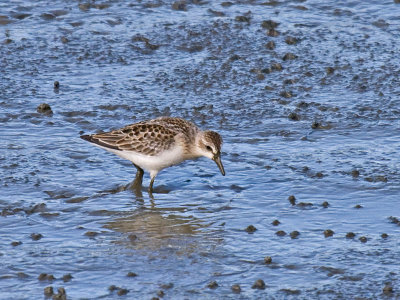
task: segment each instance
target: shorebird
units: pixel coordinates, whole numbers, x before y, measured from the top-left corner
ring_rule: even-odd
[[[202,157],[206,157],[214,161],[217,165],[222,175],[225,176],[225,171],[221,159],[221,154],[222,138],[218,133],[210,130],[203,131],[191,122],[180,118],[168,117],[162,117],[145,121],[125,126],[125,127],[108,132],[89,135],[82,135],[81,138],[92,143],[97,146],[104,149],[132,162],[137,169],[133,186],[141,189],[144,170],[150,173],[151,180],[148,190],[152,194],[154,181],[157,174],[163,169],[180,163],[186,160]]]

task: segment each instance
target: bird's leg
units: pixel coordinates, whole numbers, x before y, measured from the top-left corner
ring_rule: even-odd
[[[137,172],[134,180],[132,184],[132,188],[133,187],[137,189],[141,189],[144,172],[143,169],[138,166],[134,164],[134,165],[137,169]]]
[[[150,185],[149,186],[148,190],[149,194],[152,194],[153,190],[153,184],[155,179],[155,175],[154,177],[151,177]]]

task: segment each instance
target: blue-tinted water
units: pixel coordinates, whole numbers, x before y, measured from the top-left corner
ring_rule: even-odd
[[[400,132],[399,5],[392,1],[349,2],[345,1],[291,1],[189,2],[178,11],[172,2],[128,2],[22,1],[0,3],[0,235],[0,299],[30,299],[44,297],[44,287],[64,287],[68,298],[189,299],[237,298],[242,299],[332,299],[400,297],[400,226],[394,217],[400,220]],[[123,188],[134,179],[135,170],[130,163],[79,139],[79,134],[111,129],[163,115],[179,116],[195,122],[200,128],[217,130],[224,138],[222,158],[227,175],[223,177],[214,163],[205,159],[187,162],[163,171],[157,176],[153,198],[145,192],[150,179],[146,173],[142,196]],[[278,37],[271,37],[261,24],[268,19],[278,22]],[[40,103],[49,103],[53,115],[37,113]],[[251,287],[260,278],[267,287],[261,290]],[[238,295],[230,289],[233,284],[240,284],[241,291]],[[286,43],[289,36],[298,39],[294,45]],[[292,205],[287,198],[295,195],[297,205]],[[254,233],[244,231],[250,225],[257,227]],[[286,53],[294,53],[295,59],[284,59]],[[323,232],[329,229],[335,233],[326,238]],[[265,256],[272,257],[272,264],[264,263]],[[60,87],[54,90],[53,81],[60,81]],[[354,238],[345,238],[350,231],[356,234]],[[41,273],[54,275],[40,280]],[[301,233],[297,238],[290,238],[294,231]],[[276,48],[265,47],[272,40]],[[37,241],[31,234],[42,234]],[[132,271],[138,276],[126,276]]]

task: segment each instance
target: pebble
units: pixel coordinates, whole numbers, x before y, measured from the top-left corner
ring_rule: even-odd
[[[349,239],[353,239],[354,238],[356,234],[352,232],[348,232],[346,235],[346,238]]]
[[[241,288],[239,284],[235,284],[231,286],[231,290],[235,293],[239,294],[241,292]]]
[[[334,231],[333,231],[329,229],[328,229],[323,232],[325,237],[330,237],[334,235]]]
[[[368,241],[368,238],[364,236],[362,236],[359,238],[360,242],[365,243]]]
[[[215,281],[211,281],[211,282],[207,284],[207,287],[211,289],[216,289],[218,287],[218,283]]]
[[[255,226],[251,225],[250,225],[244,230],[249,233],[254,233],[257,229]]]
[[[323,208],[327,208],[331,205],[326,201],[325,201],[321,204]]]
[[[272,262],[272,257],[270,256],[266,256],[264,259],[264,263],[267,264],[271,264]]]
[[[126,276],[129,277],[135,277],[138,275],[136,273],[132,272],[128,272]]]
[[[51,297],[54,293],[53,287],[51,286],[46,287],[44,289],[44,293],[45,297]]]
[[[286,232],[282,230],[280,230],[275,233],[277,236],[281,236],[281,237],[286,235]]]
[[[296,231],[292,231],[290,234],[290,236],[292,239],[296,239],[300,234],[299,232],[295,230]]]
[[[52,110],[49,104],[45,103],[40,104],[37,108],[37,112],[42,114],[49,115],[53,114]]]
[[[42,234],[38,233],[32,233],[30,236],[32,240],[36,241],[41,239],[43,236]]]
[[[253,285],[252,284],[252,289],[263,289],[261,290],[265,289],[266,286],[263,280],[262,279],[258,279],[258,281],[257,279]]]
[[[273,220],[271,224],[274,226],[277,226],[282,223],[278,220],[276,218],[274,221]]]

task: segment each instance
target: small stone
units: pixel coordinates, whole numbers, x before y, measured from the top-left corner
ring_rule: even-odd
[[[390,283],[386,283],[383,289],[383,293],[386,295],[389,295],[393,293],[393,288],[391,284]]]
[[[282,91],[280,94],[281,97],[288,98],[292,98],[293,96],[292,92],[288,91]]]
[[[356,178],[360,176],[360,172],[357,170],[352,170],[351,173],[352,177]]]
[[[54,85],[53,83],[54,89],[59,89],[60,85],[59,81],[54,81]]]
[[[269,42],[265,44],[265,47],[270,50],[272,50],[276,48],[276,45],[274,41],[269,41]]]
[[[218,283],[215,281],[211,281],[211,282],[207,284],[207,287],[211,289],[216,289],[218,287]]]
[[[136,240],[137,240],[138,237],[134,234],[130,234],[128,237],[128,239],[132,242]]]
[[[51,286],[46,287],[44,289],[44,293],[45,297],[51,297],[54,293],[53,287]]]
[[[98,235],[98,233],[99,232],[89,231],[84,234],[84,235],[89,237],[92,238]]]
[[[296,113],[293,112],[289,114],[288,117],[289,119],[294,121],[298,121],[300,120],[300,116]]]
[[[269,31],[268,29],[267,35],[271,37],[278,37],[280,34],[278,31],[274,29],[270,29]]]
[[[294,45],[298,43],[298,39],[294,37],[288,36],[287,38],[286,36],[285,42],[289,45]]]
[[[235,284],[231,286],[231,289],[234,293],[239,294],[241,291],[240,285],[239,284]]]
[[[272,257],[270,256],[266,256],[264,259],[264,263],[267,264],[271,264],[272,262]]]
[[[366,243],[368,239],[366,238],[368,237],[362,236],[359,238],[360,242],[365,243]]]
[[[177,1],[172,4],[172,8],[173,10],[182,11],[187,11],[186,2],[184,1]]]
[[[381,236],[381,238],[385,239],[388,238],[388,234],[384,233],[382,233]]]
[[[334,235],[334,231],[333,231],[329,229],[328,229],[324,231],[324,236],[327,237],[325,238],[330,237]]]
[[[64,282],[68,282],[74,277],[70,274],[65,274],[66,275],[63,275],[62,279]]]
[[[274,29],[279,26],[279,23],[276,22],[271,20],[266,20],[261,23],[261,27],[265,29]]]
[[[271,224],[274,226],[277,226],[282,223],[278,220],[276,218]]]
[[[23,243],[20,241],[14,241],[10,243],[12,244],[11,245],[14,247],[21,245]]]
[[[354,208],[359,209],[363,208],[363,206],[359,204],[358,204],[354,206]]]
[[[108,289],[111,293],[112,292],[119,289],[117,286],[113,285],[112,285],[108,287]]]
[[[265,285],[264,281],[261,279],[257,279],[259,280],[255,280],[257,281],[253,284],[252,289],[263,289],[261,290],[265,289],[266,286]]]
[[[287,53],[283,56],[282,60],[283,58],[283,61],[292,60],[296,59],[297,58],[299,57],[292,53]]]
[[[250,21],[250,17],[244,16],[236,16],[235,19],[235,21],[240,22],[245,22],[249,23]]]
[[[128,272],[126,276],[129,277],[135,277],[138,275],[136,273],[132,272]]]
[[[291,204],[291,205],[295,205],[296,203],[296,199],[294,195],[290,195],[288,198],[288,199]]]
[[[173,283],[170,283],[166,284],[162,284],[159,286],[163,289],[169,289],[173,288],[174,284]]]
[[[351,232],[349,232],[346,234],[346,238],[349,239],[353,239],[355,237],[355,233]]]
[[[47,115],[51,115],[53,113],[51,108],[49,104],[45,103],[40,104],[37,108],[37,112],[40,113]]]
[[[301,234],[297,231],[293,231],[290,233],[290,237],[293,239],[295,239]]]
[[[163,298],[165,295],[164,291],[160,290],[158,291],[157,292],[157,296],[161,298]]]
[[[255,226],[251,225],[250,225],[244,230],[249,233],[254,233],[257,229]]]
[[[271,65],[271,69],[275,71],[279,71],[283,70],[283,68],[281,64],[279,63],[274,63]]]
[[[333,67],[327,67],[326,69],[326,73],[329,75],[333,74],[335,70]]]
[[[275,233],[276,235],[281,237],[286,235],[286,232],[282,230],[280,230]]]
[[[17,275],[18,278],[23,279],[30,277],[25,273],[23,272],[18,272]]]
[[[126,289],[120,288],[117,293],[118,295],[119,296],[126,295],[129,291]]]
[[[323,208],[327,208],[331,205],[326,201],[325,201],[321,204]]]

